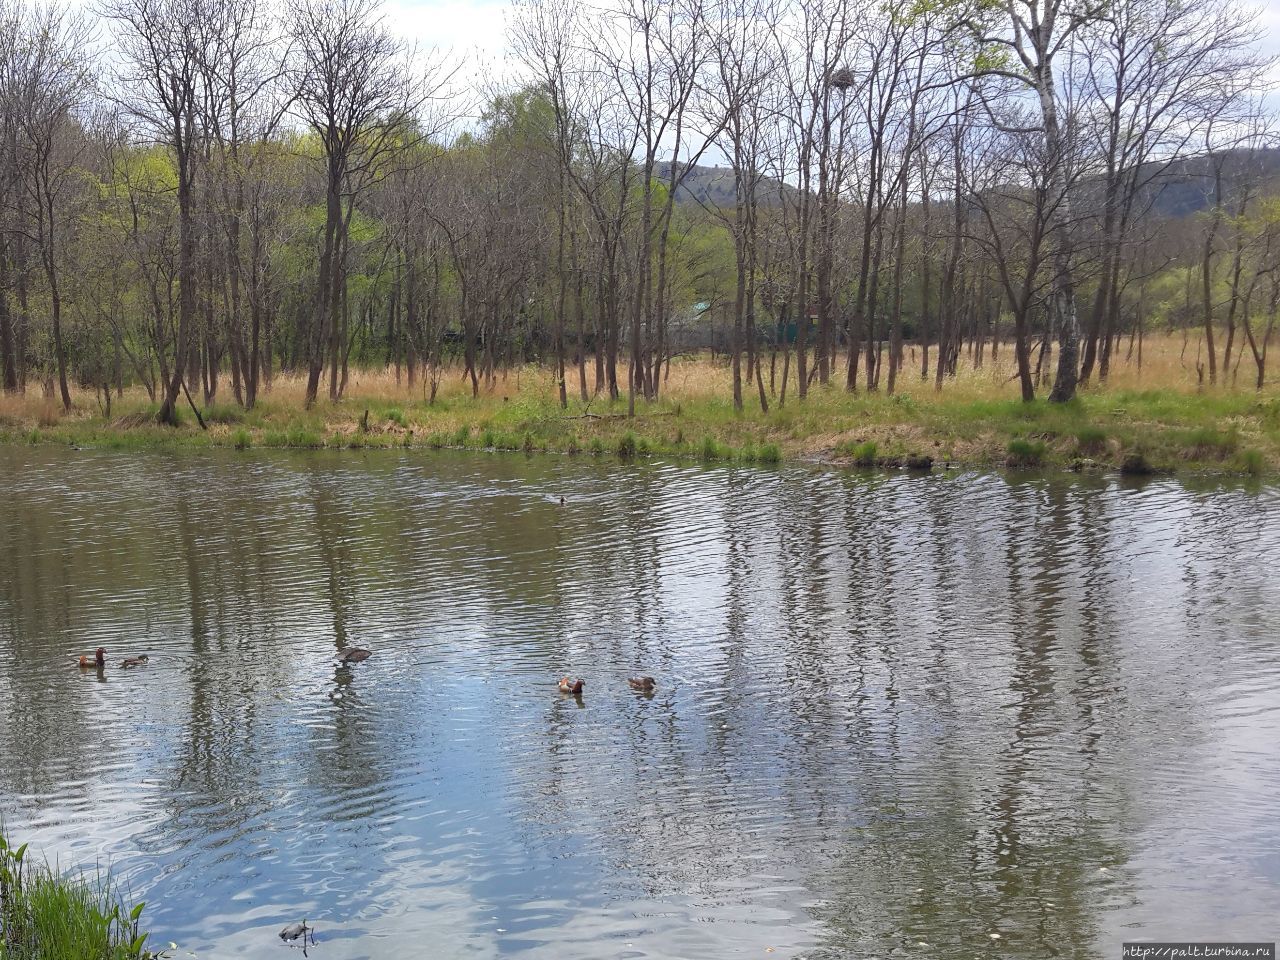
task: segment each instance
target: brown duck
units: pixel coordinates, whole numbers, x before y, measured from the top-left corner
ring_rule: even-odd
[[[149,655],[143,654],[136,657],[125,658],[118,666],[122,669],[130,669],[146,665],[149,661]]]
[[[79,656],[77,660],[77,666],[81,668],[93,668],[102,669],[105,665],[105,648],[99,647],[92,656],[86,655]]]
[[[642,676],[628,679],[628,683],[631,688],[635,690],[647,693],[653,692],[656,688],[656,681],[651,676]]]
[[[559,692],[572,694],[576,696],[582,694],[584,687],[584,681],[580,678],[573,680],[566,676],[559,680]]]
[[[339,663],[357,663],[366,660],[372,656],[372,651],[362,648],[351,648],[341,652],[338,656]]]

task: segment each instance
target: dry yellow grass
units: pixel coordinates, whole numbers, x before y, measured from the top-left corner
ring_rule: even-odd
[[[178,429],[151,425],[152,406],[142,388],[130,388],[113,401],[109,419],[100,395],[77,389],[69,414],[39,389],[0,399],[0,435],[9,440],[46,440],[116,446],[187,445],[268,446],[477,446],[595,452],[616,451],[713,458],[775,459],[779,456],[899,462],[913,456],[960,463],[1002,463],[1009,458],[1062,464],[1084,460],[1118,465],[1135,455],[1156,466],[1185,466],[1255,472],[1280,467],[1280,387],[1252,390],[1253,366],[1247,354],[1222,386],[1201,386],[1196,371],[1196,342],[1178,337],[1150,337],[1144,345],[1142,368],[1125,362],[1123,346],[1106,385],[1090,384],[1071,405],[1019,402],[1011,347],[1003,345],[997,359],[976,367],[965,353],[957,376],[947,379],[941,392],[919,376],[919,349],[908,348],[897,396],[845,392],[843,357],[831,385],[815,385],[804,403],[797,399],[793,366],[785,407],[771,394],[769,413],[761,413],[754,384],[744,385],[745,411],[732,410],[730,369],[724,358],[682,357],[672,363],[657,403],[639,403],[636,418],[627,419],[625,399],[580,401],[576,368],[568,371],[569,410],[559,409],[553,376],[546,367],[528,366],[503,372],[475,398],[459,367],[444,372],[433,404],[421,376],[413,387],[390,369],[352,370],[343,400],[334,404],[324,396],[311,410],[304,409],[304,378],[278,375],[252,412],[236,406],[226,379],[204,413],[210,429],[201,432],[188,408]],[[773,394],[781,387],[782,359],[774,367]],[[765,357],[764,376],[768,387],[771,367]]]

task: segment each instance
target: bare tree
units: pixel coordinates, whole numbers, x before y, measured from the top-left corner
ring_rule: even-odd
[[[1080,327],[1076,306],[1075,255],[1071,199],[1072,181],[1080,173],[1073,154],[1075,146],[1068,133],[1074,127],[1063,120],[1056,58],[1084,26],[1102,15],[1105,5],[1087,0],[1004,0],[1000,29],[983,31],[981,41],[1009,52],[1016,60],[1008,67],[983,67],[982,75],[1009,79],[1035,97],[1039,114],[1036,129],[1043,139],[1045,164],[1052,216],[1048,228],[1053,250],[1053,280],[1050,308],[1060,347],[1057,370],[1050,399],[1060,403],[1075,397],[1079,378]]]
[[[1257,28],[1231,0],[1137,0],[1116,6],[1082,33],[1081,46],[1094,149],[1102,159],[1098,281],[1084,346],[1080,379],[1087,381],[1098,363],[1100,379],[1107,379],[1110,336],[1117,323],[1124,247],[1137,216],[1148,210],[1169,170],[1206,142],[1211,151],[1224,145],[1213,143],[1213,133],[1237,122],[1242,111],[1249,108],[1248,91],[1257,88],[1266,61],[1256,53]]]
[[[206,42],[201,45],[202,125],[207,132],[207,176],[213,208],[209,211],[214,223],[205,225],[211,248],[208,255],[225,280],[221,294],[234,393],[239,401],[249,408],[256,402],[262,367],[263,300],[261,286],[269,253],[261,239],[261,204],[265,184],[260,167],[269,165],[273,146],[271,142],[291,96],[282,83],[286,51],[273,21],[252,0],[207,0]],[[249,231],[247,250],[244,235],[247,220]],[[205,295],[212,301],[216,292],[209,290]],[[214,239],[215,230],[221,234],[221,244]],[[247,331],[244,315],[248,300]]]
[[[194,192],[199,148],[200,92],[201,64],[207,60],[200,28],[205,15],[201,0],[111,0],[104,14],[116,23],[121,65],[112,96],[144,125],[146,132],[172,152],[177,182],[178,226],[177,282],[180,295],[172,351],[157,351],[164,385],[157,419],[164,423],[175,424],[178,393],[186,388],[185,377],[195,319],[197,291],[195,201]]]
[[[338,362],[341,339],[340,312],[346,281],[345,269],[349,228],[358,194],[385,175],[384,160],[420,135],[414,123],[421,107],[445,81],[441,77],[429,88],[416,76],[404,44],[389,31],[381,19],[376,0],[293,0],[287,12],[294,49],[289,72],[299,112],[317,135],[323,152],[325,216],[313,315],[308,334],[306,403],[314,404],[327,354],[330,366],[329,399],[338,399]]]
[[[50,322],[60,395],[65,410],[71,407],[63,322],[63,300],[59,277],[63,228],[67,226],[62,206],[75,182],[74,171],[85,145],[75,113],[86,105],[92,86],[85,53],[90,35],[89,21],[53,7],[28,10],[19,27],[15,54],[1,79],[4,98],[14,112],[15,156],[27,194],[34,207],[33,225],[50,296]]]
[[[743,409],[742,347],[746,348],[748,380],[754,372],[760,409],[767,413],[769,406],[756,347],[756,307],[760,254],[759,233],[760,195],[767,159],[771,114],[778,110],[776,48],[769,40],[778,16],[776,6],[767,0],[749,0],[721,5],[714,35],[716,75],[711,88],[716,112],[709,119],[709,126],[717,132],[734,175],[734,204],[732,210],[723,212],[722,219],[733,235],[735,264],[734,333],[732,348],[733,399],[736,409]]]

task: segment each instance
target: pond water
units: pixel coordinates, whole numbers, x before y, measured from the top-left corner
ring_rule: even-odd
[[[413,956],[574,958],[1119,957],[1121,941],[1280,939],[1280,499],[1275,488],[1073,477],[917,476],[679,466],[517,455],[356,453],[124,454],[44,448],[0,448],[0,812],[9,833],[65,865],[108,865],[146,906],[152,936],[203,958],[290,956],[276,932],[304,916],[317,927],[319,960]],[[68,656],[107,647],[109,669],[79,671]],[[364,664],[340,666],[335,653],[354,644],[376,651]],[[555,689],[564,673],[586,678],[581,702]],[[627,676],[655,676],[652,698],[628,689]],[[143,652],[150,665],[122,672],[119,659]]]

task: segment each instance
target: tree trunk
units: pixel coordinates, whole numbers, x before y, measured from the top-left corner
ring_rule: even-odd
[[[189,339],[196,311],[195,236],[192,207],[193,178],[190,146],[193,138],[192,121],[188,118],[174,120],[174,144],[177,156],[179,224],[179,258],[178,271],[179,293],[179,312],[172,373],[165,387],[162,403],[157,418],[161,423],[177,425],[176,403],[182,388],[189,352]]]
[[[1074,249],[1071,231],[1071,205],[1065,167],[1066,159],[1058,118],[1053,76],[1047,64],[1037,79],[1044,125],[1049,167],[1049,180],[1056,203],[1050,220],[1054,246],[1053,257],[1054,274],[1052,296],[1053,319],[1058,328],[1060,346],[1056,376],[1049,400],[1061,403],[1075,398],[1079,377],[1079,349],[1080,333],[1076,306],[1073,270]]]
[[[18,379],[12,318],[8,295],[8,245],[4,238],[0,235],[0,367],[2,367],[2,385],[5,393],[15,393],[18,389]]]

